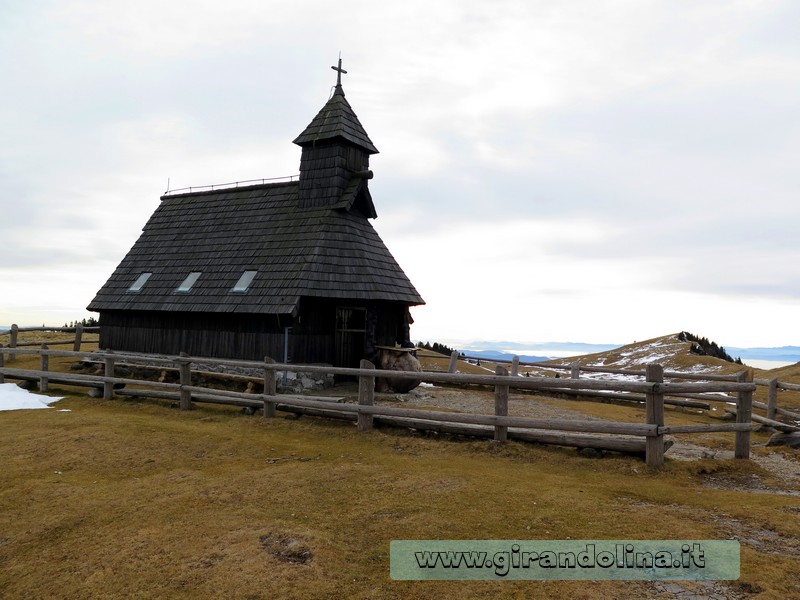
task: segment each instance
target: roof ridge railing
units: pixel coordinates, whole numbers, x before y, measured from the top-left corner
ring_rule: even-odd
[[[191,193],[195,192],[210,191],[229,189],[235,189],[241,186],[271,183],[291,182],[299,180],[299,175],[293,175],[280,177],[270,178],[255,179],[224,183],[199,186],[193,186],[175,189],[173,190],[169,189],[164,192],[164,196],[186,192]]]

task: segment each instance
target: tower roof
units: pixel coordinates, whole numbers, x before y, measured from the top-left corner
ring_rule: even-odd
[[[361,148],[371,155],[378,152],[346,99],[342,86],[339,82],[335,88],[332,96],[307,127],[292,143],[302,146],[307,146],[323,141],[333,140],[337,138],[345,140]]]

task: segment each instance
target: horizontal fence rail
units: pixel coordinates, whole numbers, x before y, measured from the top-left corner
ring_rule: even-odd
[[[51,349],[44,345],[39,348],[8,347],[2,350],[9,355],[39,355],[40,369],[16,369],[5,365],[0,352],[0,383],[4,377],[38,381],[42,391],[52,382],[101,389],[103,398],[110,399],[116,395],[160,398],[178,401],[182,409],[190,409],[193,402],[212,402],[245,406],[262,410],[265,417],[274,417],[277,410],[356,420],[361,431],[371,430],[375,423],[491,437],[500,442],[509,438],[643,453],[649,466],[660,467],[669,444],[664,435],[683,433],[735,432],[735,457],[749,458],[752,405],[752,396],[757,384],[748,380],[748,373],[739,374],[738,381],[664,381],[666,374],[659,365],[649,365],[642,374],[644,381],[629,381],[549,377],[515,376],[499,366],[494,374],[469,374],[427,371],[420,372],[382,371],[366,360],[357,368],[277,363],[268,357],[262,362],[187,356],[149,356],[100,350],[87,352]],[[646,410],[646,423],[631,423],[592,419],[571,420],[522,417],[508,414],[508,393],[510,389],[550,392],[581,392],[599,394],[606,392],[641,394]],[[382,376],[443,384],[489,386],[495,389],[495,414],[453,412],[375,405],[375,379]],[[686,426],[666,425],[664,421],[665,395],[699,394],[726,394],[724,401],[735,401],[737,422]],[[276,393],[277,372],[295,372],[356,377],[359,381],[358,403],[343,403],[331,398]],[[258,377],[232,376],[241,381],[245,378],[263,383],[263,393],[236,392],[192,385],[192,377],[204,372],[191,367],[209,364],[256,370],[262,374]],[[152,381],[140,378],[115,376],[115,369],[122,365],[172,368],[179,373],[179,383]],[[102,364],[103,375],[57,372],[49,369],[50,357],[68,357]],[[226,378],[230,374],[214,373],[215,377]],[[123,388],[119,386],[135,386],[140,389]]]
[[[0,352],[5,347],[12,348],[41,345],[42,341],[18,341],[19,333],[36,332],[49,332],[72,333],[74,334],[72,338],[63,340],[48,340],[47,345],[64,345],[73,344],[73,351],[79,351],[83,342],[83,333],[99,333],[99,326],[84,326],[80,323],[74,327],[20,327],[14,323],[9,330],[0,330],[0,335],[9,335],[9,342],[6,346],[0,345]],[[13,361],[14,354],[10,352],[9,361]]]
[[[467,360],[482,361],[488,364],[511,364],[513,374],[518,374],[518,366],[524,366],[544,370],[557,370],[570,371],[570,379],[579,379],[582,372],[637,377],[646,377],[646,370],[619,369],[581,365],[578,361],[567,365],[559,364],[543,364],[543,362],[521,362],[517,356],[510,360],[467,356],[454,350],[451,356],[448,371],[455,374],[458,360]],[[800,384],[780,381],[777,377],[771,379],[753,379],[752,383],[760,387],[768,387],[768,403],[753,401],[753,407],[767,411],[767,419],[775,420],[778,414],[796,421],[800,421],[800,412],[778,407],[778,392],[783,390],[788,391],[800,391]],[[736,401],[735,397],[727,395],[723,388],[710,393],[696,394],[673,387],[666,393],[667,397],[676,392],[683,400],[665,400],[666,404],[689,407],[708,408],[708,402],[732,403]],[[676,371],[664,371],[664,377],[692,381],[736,381],[741,377],[741,373],[725,375],[709,373],[692,373]],[[602,394],[603,397],[632,401],[643,401],[643,397],[635,397],[626,390],[624,395],[610,393]],[[594,392],[577,390],[570,393],[578,395],[594,395]],[[695,403],[688,399],[701,401],[704,403]],[[586,385],[585,390],[593,389]]]

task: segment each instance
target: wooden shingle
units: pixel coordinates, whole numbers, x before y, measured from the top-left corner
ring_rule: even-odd
[[[230,312],[235,311],[270,314],[292,314],[302,296],[397,301],[412,305],[425,303],[367,219],[341,208],[316,208],[301,210],[297,208],[298,182],[261,185],[230,190],[164,196],[159,207],[145,226],[141,236],[88,307],[93,311],[119,310]],[[249,292],[230,292],[241,274],[254,269],[257,273]],[[177,288],[190,272],[202,272],[190,292],[177,292]],[[128,289],[143,271],[154,273],[140,291],[132,292]]]
[[[346,99],[342,86],[337,85],[332,96],[307,127],[293,142],[301,146],[317,143],[338,138],[345,140],[373,154],[378,152]]]

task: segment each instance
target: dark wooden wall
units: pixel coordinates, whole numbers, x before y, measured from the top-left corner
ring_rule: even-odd
[[[352,178],[352,173],[369,169],[369,154],[356,146],[346,145],[339,142],[324,141],[312,146],[304,147],[301,156],[299,194],[299,208],[325,207],[337,202]]]
[[[191,355],[261,360],[268,355],[279,360],[283,359],[284,327],[293,325],[289,316],[280,319],[274,315],[245,315],[194,313],[169,313],[134,311],[100,311],[100,347],[114,350],[153,353],[175,354],[185,352]]]
[[[301,302],[299,316],[291,335],[292,358],[293,362],[319,362],[338,366],[357,367],[361,358],[376,359],[372,350],[376,345],[394,346],[395,341],[403,341],[404,323],[408,313],[408,307],[405,303],[389,302],[376,302],[368,303],[344,300],[303,298]],[[350,326],[356,329],[362,327],[366,330],[360,337],[357,332],[350,332],[349,337],[344,343],[350,347],[342,356],[342,331],[337,332],[337,311],[355,311],[359,309],[366,309],[365,321],[369,321],[368,315],[373,313],[375,324],[372,328],[366,322]]]
[[[270,315],[210,313],[169,313],[138,311],[100,311],[100,347],[104,349],[149,353],[176,354],[183,352],[195,356],[262,360],[267,355],[280,362],[284,360],[285,327],[291,327],[289,338],[289,361],[295,363],[322,363],[356,368],[361,357],[373,359],[372,350],[376,345],[392,345],[402,337],[404,320],[408,309],[406,304],[388,302],[368,303],[340,300],[304,298],[301,302],[298,317]],[[374,315],[372,325],[364,325],[364,334],[350,332],[349,349],[342,357],[341,344],[337,348],[337,309],[366,309],[368,314]]]

